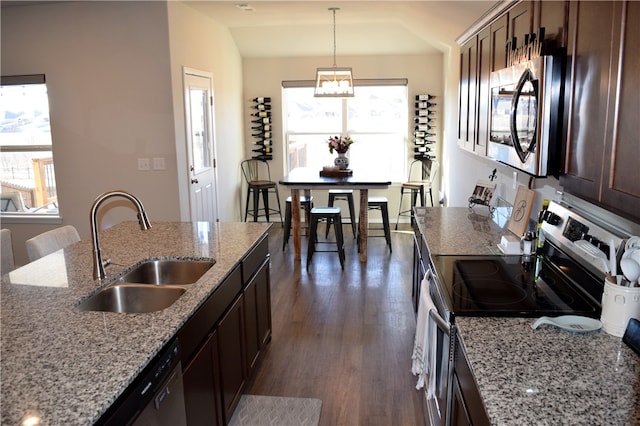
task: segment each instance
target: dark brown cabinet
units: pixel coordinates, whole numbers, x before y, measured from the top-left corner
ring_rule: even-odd
[[[187,417],[187,423],[191,426],[206,426],[223,425],[222,412],[220,405],[220,379],[217,367],[219,365],[217,332],[209,335],[200,349],[183,371],[183,379],[185,394],[185,401]]]
[[[451,425],[458,425],[489,426],[490,422],[483,403],[465,352],[459,339],[456,343],[454,366],[454,374],[452,386],[451,417]]]
[[[223,426],[229,423],[247,382],[255,370],[265,345],[270,341],[271,332],[270,273],[268,247],[268,240],[266,236],[244,257],[240,265],[233,269],[213,293],[187,322],[178,333],[183,349],[182,363],[185,367],[183,371],[187,417],[190,425],[214,425]]]
[[[599,1],[595,2],[570,2],[568,30],[568,61],[566,81],[567,93],[565,107],[568,115],[566,134],[564,173],[559,180],[565,191],[603,206],[633,220],[640,220],[640,175],[638,164],[640,153],[638,112],[640,108],[640,61],[636,47],[640,41],[640,29],[637,23],[640,19],[640,3],[633,1]]]
[[[477,68],[477,36],[467,41],[461,48],[459,96],[459,112],[458,135],[458,143],[465,149],[472,151],[475,145],[476,135],[476,124],[477,104],[476,100]]]
[[[246,368],[250,371],[253,369],[262,351],[271,338],[271,310],[266,308],[271,305],[268,301],[270,300],[269,262],[267,258],[258,271],[246,286],[244,293],[244,311],[246,338]]]
[[[244,355],[243,328],[244,330],[243,303],[242,298],[238,298],[219,323],[217,327],[219,364],[221,387],[221,393],[225,424],[228,424],[235,408],[238,402],[247,377],[247,372],[244,360]]]

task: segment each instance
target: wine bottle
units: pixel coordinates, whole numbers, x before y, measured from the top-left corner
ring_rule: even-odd
[[[425,109],[433,107],[437,105],[437,104],[429,102],[425,102],[424,101],[420,102],[416,102],[415,105],[416,108]]]
[[[267,132],[256,133],[258,134],[252,134],[253,137],[265,138],[266,139],[271,137],[271,132],[265,131]]]
[[[263,161],[271,160],[273,159],[272,155],[268,154],[260,154],[262,155],[254,156],[253,159],[255,159]]]
[[[256,145],[267,146],[271,146],[272,144],[272,140],[270,139],[263,139],[255,142]]]
[[[435,118],[427,116],[418,116],[414,118],[414,122],[420,123],[423,124],[427,124],[427,123],[435,121]]]
[[[265,110],[269,110],[271,109],[271,105],[267,104],[257,104],[251,106],[252,109]]]
[[[271,129],[271,125],[269,124],[262,124],[262,125],[250,127],[254,130],[266,131],[270,131]]]
[[[422,94],[420,95],[416,95],[415,98],[416,101],[428,101],[432,99],[436,98],[436,96],[427,94]]]
[[[419,124],[415,126],[414,130],[421,131],[428,131],[436,127],[428,124]]]
[[[261,117],[269,117],[271,116],[271,112],[269,111],[260,111],[253,113],[252,116]]]
[[[421,110],[416,110],[416,114],[415,115],[420,117],[423,116],[427,116],[436,114],[436,112],[431,110],[423,109],[419,109]]]
[[[417,153],[424,153],[429,152],[432,150],[428,147],[424,146],[419,146],[421,147],[414,147],[414,152]]]
[[[261,118],[254,120],[250,121],[253,123],[262,124],[269,124],[270,122],[270,117],[264,117],[262,118]]]
[[[271,97],[255,97],[257,98],[253,98],[252,101],[260,103],[271,102]]]
[[[254,149],[251,151],[256,152],[264,154],[268,154],[272,152],[272,148],[270,147],[262,147],[264,148]]]

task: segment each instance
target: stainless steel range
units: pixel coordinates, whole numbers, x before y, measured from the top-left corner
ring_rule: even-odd
[[[538,317],[543,316],[578,315],[600,318],[605,276],[609,268],[608,258],[611,244],[615,258],[619,261],[624,243],[637,229],[623,220],[598,217],[599,211],[579,210],[566,204],[552,202],[543,217],[542,228],[545,240],[542,250],[532,255],[431,255],[431,264],[424,273],[429,285],[429,292],[438,312],[430,311],[437,326],[436,353],[436,392],[432,398],[426,398],[430,424],[439,425],[450,424],[451,383],[455,348],[456,316]]]

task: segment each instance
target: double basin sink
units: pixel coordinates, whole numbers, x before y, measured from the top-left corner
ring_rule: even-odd
[[[134,268],[117,279],[111,284],[79,304],[78,309],[85,311],[98,311],[122,313],[146,313],[162,310],[172,305],[186,290],[185,286],[195,283],[214,265],[215,261],[162,259],[144,261]]]

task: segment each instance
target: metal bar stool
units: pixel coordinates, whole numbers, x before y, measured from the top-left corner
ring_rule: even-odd
[[[395,227],[397,231],[399,222],[401,216],[410,216],[412,225],[414,220],[413,209],[417,204],[418,195],[423,208],[425,205],[425,191],[428,190],[432,207],[434,206],[432,194],[432,184],[435,178],[439,165],[436,160],[414,160],[411,164],[409,174],[408,181],[403,183],[400,188],[401,192],[398,215]],[[402,210],[402,203],[405,192],[410,192],[411,198],[411,204],[408,210]]]
[[[261,160],[250,159],[241,162],[241,167],[247,186],[247,191],[244,221],[246,222],[248,215],[252,215],[254,223],[258,221],[258,217],[262,216],[266,217],[267,222],[270,222],[270,213],[277,213],[280,217],[280,222],[283,223],[280,201],[277,184],[276,182],[271,180],[269,163]],[[274,193],[277,203],[277,209],[273,208],[269,206],[269,192]],[[259,213],[259,203],[260,195],[262,195],[264,208],[264,214]],[[253,194],[253,209],[249,210],[249,202]]]
[[[344,271],[345,252],[344,251],[344,241],[342,229],[341,210],[339,207],[313,207],[310,214],[311,217],[309,239],[307,259],[307,267],[308,267],[315,252],[338,252],[341,267]],[[318,223],[323,220],[327,222],[327,224],[333,223],[336,240],[334,244],[338,245],[336,250],[316,250],[317,238],[317,231]],[[331,244],[334,242],[327,242]]]
[[[383,196],[369,196],[367,205],[369,210],[377,210],[381,212],[383,224],[383,228],[373,228],[369,227],[368,230],[383,230],[385,235],[373,235],[369,234],[368,237],[379,237],[384,236],[390,252],[392,252],[392,247],[390,231],[390,226],[388,210],[388,199]],[[358,245],[358,252],[359,250],[359,243]]]
[[[355,209],[354,207],[353,190],[328,190],[328,206],[333,207],[335,201],[347,201],[350,215],[350,221],[354,237],[355,239],[357,234],[356,228]],[[328,236],[329,233],[330,223],[327,223],[327,227],[326,229],[325,236]]]
[[[285,214],[285,218],[283,234],[283,241],[282,248],[284,252],[287,244],[290,237],[291,229],[292,214],[292,210],[291,195],[286,200]],[[310,211],[313,206],[313,197],[300,196],[300,205],[305,211],[305,216],[306,226],[308,227],[310,223]]]

